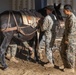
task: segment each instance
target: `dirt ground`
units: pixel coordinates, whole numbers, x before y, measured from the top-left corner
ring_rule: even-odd
[[[56,67],[52,68],[45,68],[43,65],[43,63],[47,62],[47,60],[48,59],[44,58],[41,63],[36,63],[32,61],[28,61],[26,60],[26,56],[24,51],[20,54],[18,54],[16,58],[18,59],[19,63],[15,64],[17,63],[11,62],[8,60],[5,61],[7,62],[9,67],[8,70],[4,71],[0,69],[0,75],[76,75],[76,71],[75,74],[71,73],[64,72],[60,70],[57,66],[63,65],[62,64],[62,62],[60,57],[59,52],[60,51],[56,50],[53,55],[54,55],[54,59],[56,60],[54,60]],[[44,55],[44,57],[45,57],[45,56]]]

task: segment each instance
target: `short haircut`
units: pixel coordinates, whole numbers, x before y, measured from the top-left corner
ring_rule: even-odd
[[[72,6],[70,4],[66,4],[65,6],[64,4],[64,9],[67,10],[73,11],[72,10]]]

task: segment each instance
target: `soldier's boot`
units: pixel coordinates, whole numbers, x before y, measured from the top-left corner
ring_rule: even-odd
[[[64,65],[60,65],[62,66],[59,66],[59,69],[64,69]]]
[[[64,70],[62,71],[69,73],[75,73],[75,72],[74,68],[68,69],[70,68],[64,68]]]
[[[31,58],[34,59],[34,51],[32,51],[31,54]]]
[[[50,67],[54,67],[54,64],[52,63],[48,63],[43,66],[47,68]]]
[[[44,59],[43,58],[43,55],[41,51],[39,54],[40,60]]]
[[[34,49],[33,48],[29,46],[28,48],[31,52],[31,56],[29,57],[34,58]]]
[[[5,58],[6,57],[9,61],[11,57],[11,55],[10,54],[6,54]]]
[[[10,61],[13,62],[18,63],[19,62],[15,57],[11,57]]]
[[[44,59],[43,58],[43,53],[44,49],[39,49],[38,51],[40,60]]]

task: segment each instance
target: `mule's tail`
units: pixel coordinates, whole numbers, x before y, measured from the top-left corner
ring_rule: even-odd
[[[3,39],[3,35],[1,31],[1,13],[0,16],[0,47]]]

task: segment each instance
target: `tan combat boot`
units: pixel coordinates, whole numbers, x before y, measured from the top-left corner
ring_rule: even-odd
[[[34,59],[34,51],[32,51],[31,54],[31,58]]]
[[[43,66],[49,68],[50,67],[54,67],[54,64],[52,63],[48,63]]]
[[[19,62],[15,57],[11,57],[10,61],[13,62],[18,63]]]
[[[68,69],[70,68],[64,68],[64,72],[71,73],[75,73],[75,72],[74,68]]]
[[[8,54],[4,57],[6,57],[6,59],[10,60],[11,56],[12,55]]]
[[[42,60],[43,59],[43,55],[41,51],[39,54],[40,59]]]

